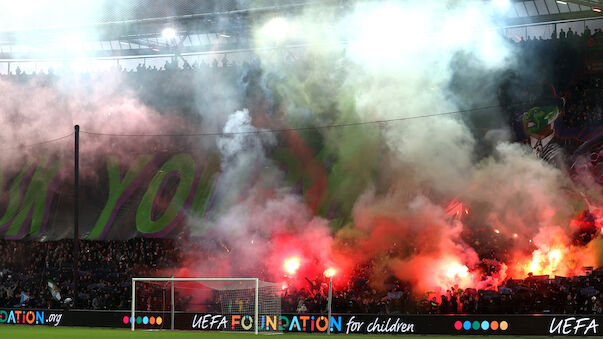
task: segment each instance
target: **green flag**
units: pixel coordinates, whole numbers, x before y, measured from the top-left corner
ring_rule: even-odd
[[[49,291],[53,298],[57,301],[61,301],[60,289],[59,288],[52,280],[48,280],[48,287]]]

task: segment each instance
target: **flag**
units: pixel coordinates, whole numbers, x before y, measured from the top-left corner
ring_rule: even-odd
[[[24,306],[25,303],[29,300],[30,300],[30,296],[25,293],[26,292],[21,292],[21,294],[19,304],[13,306],[16,307],[20,307]]]
[[[48,288],[50,293],[55,300],[60,302],[61,300],[60,290],[59,288],[52,280],[48,280]]]

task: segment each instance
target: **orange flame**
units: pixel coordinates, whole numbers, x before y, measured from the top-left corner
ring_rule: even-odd
[[[518,263],[514,270],[514,275],[523,277],[531,273],[535,275],[546,275],[569,276],[584,274],[584,266],[593,266],[596,261],[591,252],[587,247],[576,246],[572,244],[570,239],[564,234],[561,228],[553,226],[541,229],[532,242],[537,248],[527,257],[521,255],[517,261]]]
[[[477,277],[471,272],[467,266],[461,263],[455,261],[456,258],[449,258],[454,260],[451,262],[441,262],[442,266],[438,269],[439,273],[436,277],[436,283],[433,287],[444,289],[457,285],[463,288],[471,287],[475,285]]]
[[[561,249],[553,249],[549,251],[539,249],[532,252],[532,259],[528,266],[528,271],[536,275],[548,275],[555,274],[562,270],[560,263],[563,256],[563,253]]]
[[[452,265],[448,267],[446,276],[447,275],[449,278],[453,278],[457,277],[462,278],[466,278],[469,274],[469,270],[467,266],[458,264],[452,264]]]

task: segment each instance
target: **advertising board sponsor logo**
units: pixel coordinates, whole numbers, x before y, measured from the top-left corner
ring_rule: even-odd
[[[351,316],[346,325],[346,333],[365,333],[365,331],[368,333],[414,333],[415,329],[415,325],[412,323],[406,323],[399,318],[395,318],[389,317],[384,318],[377,317],[372,321],[368,322],[364,331],[363,327],[365,322],[359,321],[355,321],[355,316]]]
[[[211,330],[226,330],[228,325],[227,316],[216,314],[215,315],[209,314],[201,315],[195,314],[193,318],[192,329]],[[234,330],[234,322],[232,326]]]
[[[331,332],[342,332],[342,316],[332,316],[330,322],[326,316],[310,315],[282,315],[280,316],[270,316],[266,316],[261,329],[270,330],[275,328],[281,331],[294,332],[326,332],[329,327]],[[278,319],[278,327],[276,322]]]
[[[135,317],[125,316],[122,319],[123,324],[130,324],[133,322],[138,325],[157,325],[159,326],[163,324],[163,318],[160,316],[139,316]]]
[[[358,317],[354,316],[332,316],[330,320],[325,315],[261,315],[258,319],[258,331],[267,331],[302,332],[317,333],[330,331],[334,333],[415,333],[416,325],[405,321],[399,317],[367,316]],[[210,314],[194,314],[190,325],[192,329],[203,330],[234,330],[253,331],[255,322],[252,315],[232,315]]]
[[[258,320],[258,330],[263,331],[309,332],[326,332],[330,325],[332,332],[342,332],[342,316],[332,316],[330,322],[326,316],[304,315],[261,315]],[[207,330],[253,330],[254,326],[254,319],[252,315],[231,315],[229,316],[217,314],[194,314],[191,327],[194,329]]]
[[[562,335],[598,335],[598,330],[599,324],[595,318],[587,317],[553,317],[549,326],[549,334]]]
[[[16,324],[39,325],[48,325],[57,326],[60,324],[62,317],[62,313],[51,313],[44,311],[22,310],[0,310],[0,324]]]
[[[481,320],[456,320],[453,325],[456,330],[461,331],[465,330],[466,331],[477,330],[486,331],[490,330],[491,331],[506,331],[509,327],[509,322],[505,320],[500,321],[494,320],[493,321],[485,320],[479,321]]]

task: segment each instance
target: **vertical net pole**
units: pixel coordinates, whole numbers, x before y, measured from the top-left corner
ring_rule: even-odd
[[[79,125],[75,125],[74,128],[75,137],[74,144],[74,210],[73,208],[74,216],[73,243],[74,273],[74,281],[73,298],[74,308],[78,308],[80,306],[79,297],[79,251],[80,253],[79,244]]]
[[[174,278],[172,275],[171,280],[171,329],[174,330],[175,309],[175,304],[174,306],[175,299],[174,282]]]
[[[258,332],[258,328],[259,308],[259,304],[258,306],[259,300],[259,280],[257,277],[255,280],[255,305],[254,309],[255,317],[254,315],[255,327],[255,333],[257,336]]]
[[[328,321],[327,334],[330,335],[331,333],[331,327],[332,307],[332,275],[329,279],[329,283],[328,300]]]
[[[132,291],[131,310],[131,316],[130,320],[131,324],[131,330],[134,331],[135,329],[135,321],[134,317],[135,313],[135,280],[136,279],[132,278]]]

